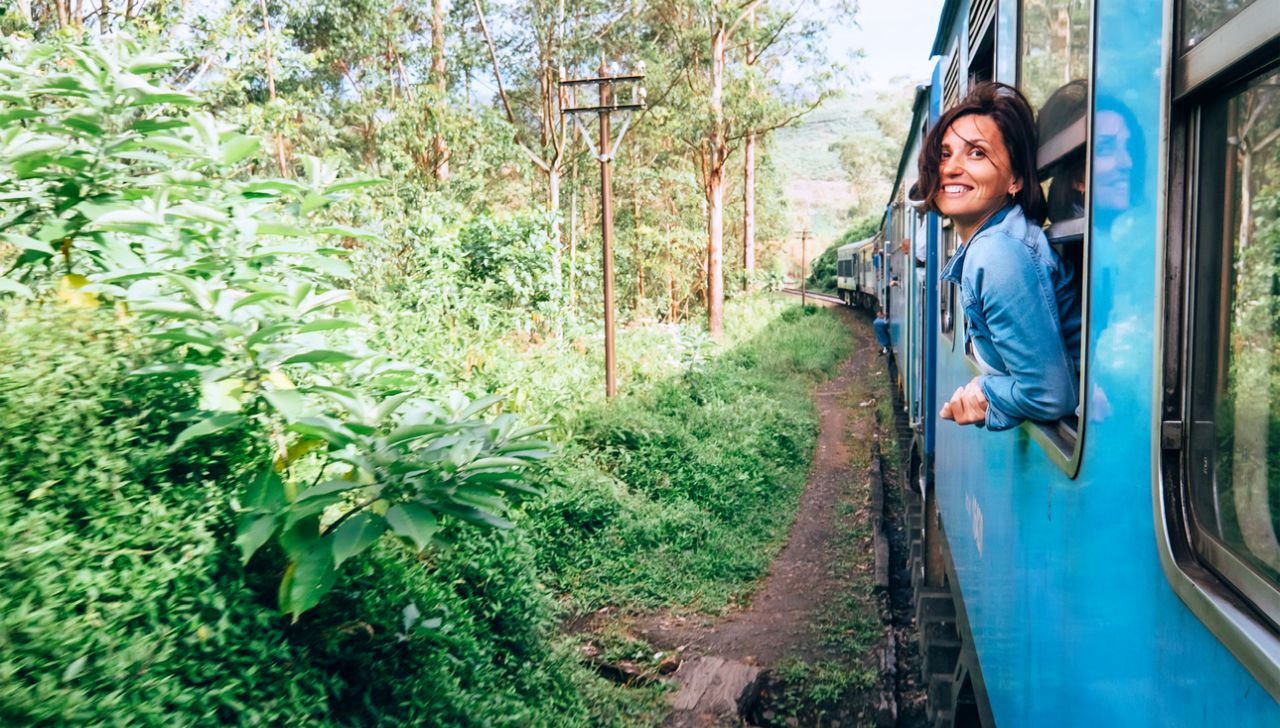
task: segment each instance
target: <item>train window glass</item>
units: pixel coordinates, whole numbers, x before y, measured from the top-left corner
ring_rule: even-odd
[[[1186,488],[1193,530],[1192,545],[1199,557],[1275,623],[1280,626],[1280,277],[1280,70],[1254,80],[1236,93],[1203,106],[1200,117],[1198,204],[1195,223],[1191,379],[1188,387],[1191,423]]]
[[[995,8],[994,0],[974,0],[970,6],[969,39],[970,58],[968,69],[969,89],[981,82],[993,80],[995,73],[995,25],[993,21]]]
[[[939,309],[941,330],[944,336],[954,344],[955,311],[956,303],[956,287],[953,283],[942,280],[939,291]],[[945,221],[941,234],[942,258],[944,264],[951,259],[957,249],[957,238],[954,228],[949,221]]]
[[[1019,84],[1034,108],[1041,108],[1059,89],[1075,80],[1087,78],[1090,62],[1090,15],[1092,3],[1087,0],[1021,0],[1021,31]]]
[[[1184,50],[1194,46],[1241,11],[1253,4],[1253,0],[1217,0],[1213,2],[1182,2],[1182,46]]]

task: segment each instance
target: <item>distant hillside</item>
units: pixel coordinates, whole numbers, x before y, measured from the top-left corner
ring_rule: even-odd
[[[793,237],[798,238],[800,230],[807,225],[819,252],[838,237],[849,224],[847,213],[856,201],[855,193],[836,153],[830,147],[857,132],[874,130],[875,122],[863,112],[867,100],[860,97],[851,96],[832,100],[808,116],[799,125],[776,132],[774,139],[774,160],[784,184],[784,192],[788,201],[788,217]]]
[[[910,106],[916,86],[904,77],[897,80],[896,88],[834,99],[806,117],[797,126],[776,132],[772,157],[781,178],[788,208],[789,238],[782,247],[784,255],[796,266],[801,256],[800,232],[807,227],[810,233],[804,255],[811,261],[854,224],[851,212],[860,207],[863,215],[878,213],[887,201],[910,120]],[[841,160],[839,146],[858,160],[859,168],[854,178]]]

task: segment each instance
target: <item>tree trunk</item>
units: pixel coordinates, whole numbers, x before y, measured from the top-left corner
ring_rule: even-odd
[[[711,336],[719,338],[723,333],[723,314],[724,300],[723,277],[723,255],[724,171],[727,148],[725,136],[723,113],[723,80],[726,58],[727,28],[718,20],[712,37],[711,92],[712,122],[708,143],[709,162],[705,181],[708,204],[707,295],[708,329]]]
[[[273,66],[274,60],[272,45],[272,34],[266,0],[259,0],[259,5],[262,15],[262,26],[264,31],[266,44],[265,49],[265,62],[270,104],[274,104],[277,98]],[[289,177],[283,134],[278,129],[274,136],[276,156],[279,171],[282,177]]]
[[[431,25],[432,35],[432,58],[430,74],[436,92],[434,102],[443,106],[447,90],[447,83],[445,57],[444,14],[444,0],[433,0]],[[450,175],[449,160],[450,154],[447,142],[443,134],[439,109],[435,114],[435,133],[433,141],[434,176],[438,181],[446,181]]]
[[[755,268],[755,237],[754,192],[756,131],[752,128],[745,139],[744,154],[743,200],[743,272],[742,287],[744,291],[749,290]],[[753,9],[750,14],[750,24],[753,32],[749,33],[745,51],[745,63],[748,67],[754,64],[754,31],[756,24],[756,16]],[[748,90],[749,96],[755,97],[754,81]]]
[[[753,131],[748,133],[745,143],[744,154],[743,203],[743,290],[749,290],[755,267],[755,216],[754,205],[755,157],[756,135]]]
[[[559,214],[561,194],[562,168],[559,164],[555,164],[548,170],[548,193],[547,208],[552,216],[552,264],[553,276],[557,289],[561,288],[562,278],[561,225]]]

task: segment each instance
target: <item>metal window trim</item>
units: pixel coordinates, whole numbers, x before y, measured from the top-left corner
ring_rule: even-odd
[[[1280,37],[1280,0],[1256,0],[1229,20],[1213,31],[1203,40],[1174,60],[1174,101],[1199,89],[1225,72],[1238,66],[1239,60],[1263,48]]]
[[[1261,576],[1246,562],[1227,546],[1198,526],[1193,526],[1192,546],[1200,560],[1234,587],[1239,594],[1271,625],[1271,632],[1280,631],[1280,591]],[[1268,610],[1268,603],[1274,606]]]
[[[992,48],[993,72],[994,68],[995,34],[994,23],[997,12],[998,0],[971,0],[967,25],[968,47],[968,56],[966,67],[971,68],[975,59],[975,50],[981,46],[986,34],[990,31],[992,38]],[[979,22],[976,27],[973,22],[976,18]]]
[[[1086,218],[1082,216],[1052,223],[1045,230],[1046,236],[1051,244],[1083,242],[1086,231]]]
[[[1049,139],[1041,141],[1037,154],[1037,171],[1042,172],[1052,165],[1060,161],[1079,149],[1085,147],[1088,137],[1088,115],[1083,110],[1077,119]],[[1089,94],[1092,98],[1092,87]]]
[[[1185,244],[1192,237],[1193,219],[1199,206],[1197,186],[1198,126],[1196,110],[1181,114],[1176,123],[1172,114],[1176,102],[1196,87],[1179,81],[1188,77],[1181,59],[1175,64],[1173,44],[1166,44],[1161,67],[1162,84],[1157,189],[1167,192],[1157,196],[1157,240],[1165,242],[1155,250],[1156,278],[1154,309],[1163,313],[1155,318],[1152,396],[1152,433],[1162,433],[1172,414],[1185,417],[1189,411],[1186,362],[1189,352],[1187,322],[1192,315],[1189,283],[1195,262]],[[1256,615],[1217,575],[1200,565],[1192,550],[1184,512],[1183,475],[1187,466],[1185,440],[1172,449],[1161,437],[1151,437],[1153,533],[1162,570],[1174,593],[1275,699],[1280,700],[1280,635],[1265,629]],[[1165,4],[1161,37],[1170,37],[1174,26],[1174,4]],[[1265,0],[1254,5],[1275,5]],[[1170,140],[1185,141],[1175,147]]]
[[[1082,426],[1084,409],[1082,405],[1081,415],[1077,420],[1075,432],[1071,432],[1070,425],[1063,420],[1052,422],[1024,421],[1019,427],[1025,431],[1030,438],[1039,445],[1051,462],[1061,469],[1068,479],[1074,479],[1079,472],[1084,431]],[[975,376],[981,375],[982,371],[976,360],[966,347],[964,354],[964,362]],[[1085,380],[1082,363],[1081,381],[1082,385]]]

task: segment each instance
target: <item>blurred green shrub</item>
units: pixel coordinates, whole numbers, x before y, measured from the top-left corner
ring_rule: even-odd
[[[571,658],[551,647],[552,605],[538,579],[530,547],[521,533],[448,526],[451,545],[419,557],[396,540],[382,541],[343,569],[328,600],[291,625],[275,609],[274,590],[285,562],[282,553],[268,549],[245,570],[230,542],[234,516],[227,504],[265,440],[250,428],[227,430],[177,454],[169,449],[176,428],[169,413],[197,406],[198,388],[184,381],[129,376],[158,346],[106,312],[8,302],[0,306],[0,480],[0,695],[0,725],[214,725],[550,725],[594,723],[579,687],[590,682]]]

